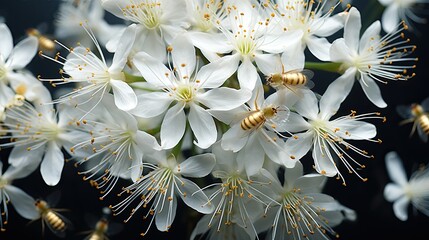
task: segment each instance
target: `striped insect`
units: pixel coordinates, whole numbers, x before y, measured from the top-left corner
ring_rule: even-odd
[[[65,237],[67,229],[68,231],[71,226],[72,226],[70,221],[66,218],[57,212],[57,209],[52,209],[46,201],[38,199],[35,203],[35,208],[39,211],[40,217],[42,220],[42,232],[44,232],[45,225],[45,223],[48,227],[56,236],[61,237]]]
[[[108,235],[114,235],[120,232],[123,228],[121,224],[113,222],[110,222],[111,214],[111,210],[107,207],[106,207],[102,209],[103,213],[103,214],[100,219],[97,220],[93,215],[86,215],[85,218],[89,224],[94,225],[95,225],[93,229],[89,231],[89,235],[84,239],[87,240],[109,240]]]
[[[28,28],[26,32],[28,36],[33,36],[37,38],[39,43],[39,50],[51,52],[56,50],[56,44],[54,40],[52,40],[48,37],[41,33],[38,29],[34,28]]]
[[[311,70],[306,69],[300,70],[297,69],[288,71],[285,72],[283,64],[282,66],[282,72],[278,73],[272,74],[266,78],[267,84],[277,90],[285,87],[289,89],[294,92],[295,92],[301,88],[306,88],[310,89],[315,85],[311,80],[314,74]]]
[[[422,141],[427,142],[429,133],[429,96],[420,104],[414,103],[410,105],[401,105],[397,106],[397,110],[398,114],[402,116],[406,120],[401,121],[400,124],[401,125],[413,122],[413,126],[410,135],[411,136],[413,135],[416,129],[417,129],[418,134]]]

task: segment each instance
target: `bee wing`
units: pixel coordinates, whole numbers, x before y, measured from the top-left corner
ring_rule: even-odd
[[[409,105],[398,105],[396,108],[397,113],[398,113],[402,118],[407,119],[414,117],[412,116],[411,109]]]
[[[275,124],[275,130],[281,132],[285,132],[286,126],[288,123],[288,119],[290,114],[290,110],[288,107],[284,106],[279,106],[277,110],[277,113],[275,117],[270,120]]]
[[[311,89],[315,86],[315,83],[313,81],[309,80],[308,80],[306,85],[305,86],[306,88]]]
[[[307,80],[311,80],[314,76],[314,72],[312,70],[306,69],[304,69],[300,72],[303,74],[307,77]]]
[[[420,124],[416,124],[418,125],[417,127],[417,131],[419,136],[423,142],[427,143],[428,141],[428,135],[425,133]]]
[[[60,220],[64,222],[65,226],[63,229],[56,229],[54,225],[50,222],[48,220],[46,217],[46,214],[43,218],[43,220],[50,230],[57,236],[63,238],[66,236],[66,232],[73,229],[74,228],[73,225],[70,220],[55,211],[51,210],[51,212],[55,214]]]
[[[428,97],[422,101],[421,105],[423,109],[427,112],[429,112],[429,97]]]

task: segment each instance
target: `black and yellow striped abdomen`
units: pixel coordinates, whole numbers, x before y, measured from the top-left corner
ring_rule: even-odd
[[[46,214],[45,218],[48,224],[50,224],[53,228],[54,229],[58,231],[65,231],[66,227],[66,225],[64,221],[53,212],[52,211],[48,211]]]
[[[304,85],[307,83],[308,79],[306,75],[300,72],[290,72],[282,74],[282,80],[284,85],[289,85],[293,86],[300,85]]]
[[[421,128],[425,134],[429,135],[429,117],[426,115],[425,114],[421,115],[418,119],[418,122]]]
[[[266,119],[263,111],[259,111],[252,113],[252,114],[245,118],[241,121],[241,128],[244,130],[249,130],[257,128],[262,124],[264,123]]]

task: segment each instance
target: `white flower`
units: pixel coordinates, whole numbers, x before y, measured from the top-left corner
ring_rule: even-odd
[[[407,28],[406,24],[399,30],[393,33],[380,37],[381,26],[379,21],[374,22],[364,33],[360,39],[361,21],[361,16],[359,12],[356,8],[352,8],[348,14],[344,30],[344,38],[338,39],[333,43],[330,51],[331,61],[335,62],[342,63],[341,69],[345,72],[342,76],[332,83],[330,87],[336,87],[336,85],[342,85],[341,90],[341,94],[348,95],[353,85],[355,77],[358,80],[364,92],[370,101],[380,108],[386,107],[387,105],[382,98],[380,90],[375,81],[387,84],[387,80],[406,80],[415,75],[408,75],[408,70],[416,67],[412,65],[403,64],[402,62],[417,61],[417,58],[407,58],[406,56],[413,52],[416,47],[408,44],[410,40],[405,38],[404,33],[398,33]]]
[[[216,143],[212,148],[212,152],[216,157],[216,165],[212,173],[214,177],[221,180],[221,183],[217,183],[211,184],[212,188],[208,190],[211,194],[207,203],[215,206],[213,214],[204,216],[199,222],[191,235],[191,239],[195,239],[196,236],[207,232],[211,239],[255,239],[257,233],[252,222],[263,216],[263,208],[266,202],[273,201],[261,193],[261,187],[268,184],[257,180],[259,176],[252,176],[255,178],[249,178],[246,174],[244,166],[236,162],[237,154],[230,151],[226,151],[221,148],[220,144]]]
[[[307,90],[302,99],[295,104],[294,108],[298,114],[291,112],[286,128],[292,132],[306,132],[296,134],[287,140],[286,145],[289,151],[296,159],[300,159],[311,149],[314,162],[314,167],[318,173],[331,177],[336,175],[343,180],[343,184],[345,185],[344,179],[339,170],[336,162],[337,158],[343,163],[349,173],[354,173],[360,178],[366,182],[366,178],[362,178],[355,170],[365,168],[366,167],[357,161],[348,153],[351,151],[356,153],[365,158],[373,158],[367,152],[349,143],[348,140],[358,140],[377,141],[372,139],[376,134],[376,127],[372,124],[362,121],[366,119],[378,118],[383,119],[379,113],[373,113],[357,115],[354,111],[349,115],[330,120],[335,113],[336,113],[345,97],[329,88],[320,99],[319,103],[314,93]]]
[[[100,46],[92,33],[88,33],[94,41],[98,51],[101,55],[101,59],[94,54],[90,49],[80,46],[73,48],[68,48],[63,45],[69,52],[66,60],[57,54],[55,59],[42,54],[41,55],[58,63],[64,65],[64,71],[60,71],[65,73],[71,77],[56,79],[43,79],[46,81],[53,82],[57,84],[76,83],[83,85],[54,101],[56,103],[61,103],[69,101],[74,98],[83,96],[89,99],[98,99],[96,105],[102,100],[103,96],[111,90],[113,90],[114,98],[116,106],[120,109],[126,111],[133,109],[137,104],[137,98],[135,93],[131,87],[125,81],[125,75],[123,70],[135,39],[135,31],[134,27],[129,27],[123,34],[119,45],[113,59],[112,64],[108,67]],[[62,59],[66,62],[61,62],[57,59]],[[79,104],[83,104],[87,101],[85,101]]]
[[[274,162],[290,167],[294,167],[295,161],[289,153],[285,151],[284,142],[285,136],[281,134],[287,131],[285,127],[288,123],[289,109],[297,100],[297,96],[293,93],[286,90],[277,92],[272,94],[266,99],[264,97],[264,91],[261,85],[257,84],[252,97],[245,105],[226,113],[219,111],[212,111],[213,115],[217,117],[222,121],[232,127],[222,136],[221,145],[223,149],[238,152],[237,161],[245,167],[247,174],[251,175],[260,170],[264,162],[265,154]]]
[[[338,237],[338,234],[331,228],[340,224],[346,218],[354,219],[355,215],[354,211],[343,206],[330,196],[320,193],[320,192],[326,181],[326,177],[318,174],[311,174],[303,175],[303,166],[299,161],[294,168],[285,168],[283,186],[278,178],[273,177],[268,171],[263,174],[272,180],[269,187],[272,192],[272,197],[275,201],[264,217],[258,220],[255,224],[260,232],[268,230],[267,239],[287,239],[291,238],[296,239],[306,238],[315,239],[329,239],[327,234]]]
[[[398,24],[401,21],[405,21],[405,23],[413,28],[413,24],[409,21],[411,20],[418,23],[426,23],[426,19],[419,17],[413,12],[418,9],[418,4],[429,3],[429,0],[378,0],[382,5],[386,7],[384,11],[382,16],[382,20],[383,30],[387,32],[393,32],[398,29]]]
[[[217,27],[215,23],[215,20],[220,17],[224,10],[223,5],[224,4],[222,0],[186,0],[188,12],[190,23],[189,31],[212,32],[217,32]]]
[[[220,87],[228,77],[232,75],[232,72],[227,70],[225,62],[214,62],[204,66],[199,69],[196,65],[195,49],[186,37],[179,36],[173,43],[172,47],[170,47],[173,69],[168,69],[162,62],[143,52],[137,54],[134,59],[134,63],[145,79],[148,82],[163,92],[154,92],[147,94],[141,94],[138,98],[139,102],[137,107],[130,112],[137,116],[147,118],[157,116],[166,112],[161,127],[160,137],[161,139],[161,146],[165,149],[170,149],[177,145],[184,134],[186,126],[186,120],[188,119],[190,127],[196,139],[195,144],[204,149],[209,147],[217,140],[217,131],[215,123],[212,117],[207,110],[199,105],[203,105],[210,109],[222,110],[227,111],[237,107],[251,98],[251,92],[246,90],[237,90],[225,87]],[[189,109],[188,116],[184,113]],[[174,101],[174,105],[170,106]]]
[[[142,160],[145,154],[151,153],[155,150],[160,150],[160,147],[154,137],[147,133],[138,129],[138,121],[130,114],[117,109],[113,101],[113,96],[106,95],[100,108],[97,119],[85,119],[83,124],[79,124],[76,130],[88,133],[87,138],[74,140],[75,145],[70,148],[72,156],[76,153],[79,160],[79,164],[89,165],[87,170],[79,172],[79,174],[85,174],[84,180],[91,179],[91,184],[95,186],[99,189],[103,189],[101,198],[103,198],[110,192],[117,182],[119,177],[126,178],[131,178],[134,182],[140,177],[143,170],[142,165]],[[95,175],[102,173],[99,177]]]
[[[276,18],[272,21],[278,21],[282,27],[291,31],[296,31],[301,33],[293,42],[288,43],[289,45],[282,57],[287,61],[305,61],[304,50],[308,47],[311,53],[319,59],[323,61],[327,61],[330,59],[329,52],[330,44],[326,38],[324,38],[332,35],[343,27],[344,22],[342,13],[332,16],[331,16],[336,7],[340,4],[341,1],[336,1],[336,4],[332,7],[326,6],[327,0],[319,1],[306,0],[302,1],[278,0],[267,7],[272,9],[276,16]]]
[[[37,79],[28,72],[24,71],[24,69],[30,62],[36,54],[38,46],[38,41],[36,37],[28,37],[19,42],[14,48],[13,43],[13,39],[9,28],[4,24],[0,22],[0,37],[1,35],[0,44],[0,115],[2,115],[6,104],[7,106],[16,94],[25,98],[31,101],[35,100],[40,96],[42,85]]]
[[[11,202],[16,211],[24,218],[32,220],[37,219],[39,215],[34,205],[35,200],[21,189],[11,185],[14,180],[23,178],[27,176],[34,171],[34,167],[30,165],[22,166],[18,167],[10,166],[2,175],[2,169],[3,165],[1,161],[0,162],[0,225],[0,231],[5,231],[4,225],[8,222],[9,215],[7,205],[10,201]]]
[[[90,46],[93,42],[80,25],[84,21],[89,28],[93,30],[95,35],[100,41],[103,46],[112,38],[117,36],[119,32],[126,27],[122,25],[109,25],[104,19],[104,10],[98,0],[81,0],[79,1],[63,1],[59,8],[55,23],[55,34],[58,38],[63,39],[69,43],[78,41],[85,46]]]
[[[176,159],[173,154],[167,157],[165,152],[159,152],[161,153],[151,157],[155,159],[157,164],[144,163],[146,169],[152,169],[149,173],[140,177],[136,182],[129,186],[124,188],[124,191],[120,195],[127,193],[131,194],[120,203],[110,207],[114,211],[114,215],[118,215],[131,205],[135,200],[139,203],[131,211],[130,216],[124,221],[127,222],[141,207],[148,208],[147,213],[143,219],[150,218],[150,223],[146,231],[140,235],[145,235],[148,231],[154,220],[158,230],[163,231],[170,229],[176,215],[177,201],[177,195],[179,195],[186,205],[201,213],[206,214],[213,212],[213,206],[208,203],[209,199],[197,185],[184,177],[201,178],[209,174],[212,170],[216,162],[213,154],[209,153],[193,156],[180,163]]]
[[[16,167],[24,166],[27,164],[38,166],[41,162],[40,170],[45,183],[52,186],[57,184],[60,180],[62,171],[64,164],[64,157],[61,148],[73,137],[67,130],[69,122],[69,113],[66,111],[55,112],[52,105],[39,103],[34,106],[27,102],[23,102],[22,105],[9,106],[6,110],[6,119],[2,125],[6,128],[0,130],[1,133],[8,134],[12,136],[2,136],[1,139],[6,139],[10,138],[11,142],[0,144],[3,147],[14,147],[11,152],[9,158],[9,163]],[[44,96],[50,96],[49,92],[45,88]]]
[[[253,64],[253,60],[262,73],[265,68],[269,67],[271,63],[277,61],[278,54],[283,52],[289,46],[294,45],[301,37],[302,33],[295,31],[288,31],[280,27],[275,23],[271,23],[271,17],[268,12],[262,11],[258,11],[258,8],[253,6],[248,1],[231,1],[235,4],[228,5],[224,19],[216,19],[216,25],[222,33],[188,33],[191,37],[193,44],[200,49],[210,61],[216,60],[216,53],[225,54],[232,53],[222,58],[227,64],[225,71],[237,71],[237,75],[240,87],[252,90],[254,89],[257,81],[257,69]]]
[[[384,196],[387,201],[394,202],[393,207],[394,212],[397,218],[405,222],[408,218],[407,210],[410,203],[417,209],[429,217],[429,172],[428,168],[418,170],[412,174],[409,180],[408,180],[402,164],[402,162],[396,152],[389,152],[386,156],[386,165],[389,176],[393,183],[388,183],[384,189]]]
[[[166,46],[171,43],[178,33],[179,33],[185,30],[181,27],[185,25],[186,14],[186,5],[184,0],[101,0],[103,7],[108,11],[118,17],[132,22],[137,24],[136,28],[137,32],[136,42],[140,51],[144,51],[154,57],[164,60],[166,55]],[[115,51],[117,44],[121,42],[118,34],[118,37],[112,39],[107,45],[107,49],[110,51]]]

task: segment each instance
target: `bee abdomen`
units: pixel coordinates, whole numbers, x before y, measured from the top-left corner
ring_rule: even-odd
[[[103,240],[103,239],[99,234],[95,233],[94,234],[93,233],[89,239],[90,240]]]
[[[429,119],[427,115],[423,115],[419,118],[419,122],[422,129],[424,133],[429,135]]]
[[[46,218],[49,223],[55,229],[60,231],[64,231],[65,229],[65,225],[64,221],[55,214],[53,212],[49,212],[46,214]]]
[[[304,74],[297,72],[295,73],[289,73],[283,74],[283,80],[285,84],[290,85],[302,85],[306,84],[307,80],[307,78]]]
[[[241,128],[244,130],[249,130],[259,126],[261,126],[259,125],[265,121],[265,117],[263,112],[256,112],[243,119],[241,123]]]

